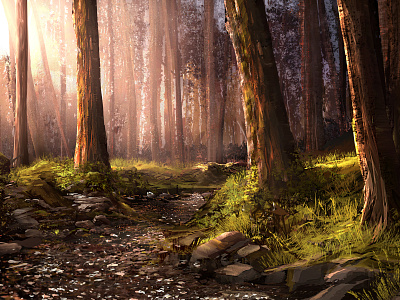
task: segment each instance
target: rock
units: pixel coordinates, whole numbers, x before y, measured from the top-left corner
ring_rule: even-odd
[[[189,235],[185,237],[179,238],[177,243],[179,246],[188,247],[189,247],[196,243],[198,239],[203,237],[205,236],[204,233],[200,232],[196,232],[194,233]]]
[[[370,279],[374,277],[375,273],[374,272],[364,268],[358,267],[344,267],[346,268],[341,268],[338,270],[334,270],[330,273],[325,276],[325,281],[328,283],[349,283],[353,281],[357,281],[365,279]]]
[[[38,237],[31,237],[21,241],[16,241],[14,242],[25,248],[33,248],[41,244],[42,240],[42,238]]]
[[[233,284],[253,281],[257,279],[262,275],[256,271],[255,271],[253,267],[249,265],[240,263],[234,263],[236,264],[229,265],[225,267],[215,270],[216,276],[216,280],[222,283],[233,283]]]
[[[280,284],[284,283],[286,279],[287,273],[285,270],[278,270],[280,271],[275,271],[268,273],[264,273],[262,277],[263,277],[262,283],[266,284],[270,284],[272,285],[276,284]]]
[[[0,175],[6,175],[10,174],[10,161],[4,154],[0,153]]]
[[[30,216],[30,212],[33,208],[28,207],[27,208],[17,209],[13,211],[12,215],[17,222],[16,226],[12,226],[10,227],[15,227],[23,229],[27,229],[38,228],[39,224],[35,219]]]
[[[15,243],[4,243],[0,242],[0,256],[2,256],[6,254],[12,254],[16,253],[20,251],[22,247],[19,244]]]
[[[77,221],[75,224],[76,227],[81,228],[90,229],[94,228],[94,224],[89,220],[84,220],[86,221]]]
[[[77,208],[79,212],[81,212],[100,211],[101,212],[108,211],[111,206],[111,200],[105,197],[88,197],[81,195],[79,195],[75,198],[74,203],[78,206]]]
[[[191,261],[195,261],[201,259],[211,259],[215,258],[221,254],[227,249],[239,242],[247,239],[242,233],[235,231],[231,232],[226,232],[215,238],[196,248],[192,255]]]
[[[312,266],[295,268],[294,270],[288,270],[287,282],[287,286],[289,287],[291,292],[303,286],[312,285],[324,285],[325,283],[324,277],[326,272],[330,269],[336,265],[332,263],[321,263]]]
[[[98,215],[94,217],[93,222],[94,224],[98,226],[101,225],[110,225],[111,223],[109,219],[107,219],[107,217],[103,215]]]
[[[245,239],[247,240],[243,240],[238,242],[232,246],[225,250],[227,251],[224,252],[231,253],[238,250],[239,249],[243,247],[248,245],[251,241],[250,239]]]
[[[368,280],[363,280],[353,283],[343,283],[329,287],[316,295],[310,298],[307,299],[310,300],[339,300],[343,299],[346,295],[348,291],[357,289],[361,289],[366,287],[368,283]]]
[[[43,236],[42,232],[38,230],[34,229],[27,229],[25,232],[25,237],[30,238],[42,238]]]
[[[69,206],[71,205],[70,201],[60,195],[58,191],[46,181],[41,179],[33,181],[27,188],[25,192],[33,198],[39,198],[43,199],[46,203],[52,207],[65,206]]]
[[[211,192],[204,192],[206,193],[202,193],[201,195],[204,199],[208,200],[207,199],[211,198],[212,194]]]
[[[258,245],[251,244],[244,247],[237,251],[237,254],[241,257],[245,257],[251,254],[260,250],[260,246]]]

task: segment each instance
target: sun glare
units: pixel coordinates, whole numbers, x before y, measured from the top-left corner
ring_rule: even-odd
[[[4,11],[3,5],[0,5],[0,56],[2,56],[8,54],[9,50],[9,42],[8,29],[8,25],[6,17]]]

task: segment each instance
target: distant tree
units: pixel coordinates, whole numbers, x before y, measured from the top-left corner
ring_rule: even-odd
[[[17,44],[16,48],[17,52],[16,61],[16,97],[15,120],[14,153],[13,151],[14,166],[21,166],[29,164],[28,145],[28,135],[27,112],[27,85],[28,53],[28,28],[27,24],[28,20],[27,11],[27,0],[16,0],[16,7],[17,31]]]
[[[365,183],[364,192],[364,206],[362,214],[362,222],[374,228],[375,238],[388,225],[393,218],[396,210],[400,209],[399,176],[400,166],[392,135],[392,129],[388,120],[385,102],[385,87],[384,68],[380,38],[378,14],[378,4],[376,0],[338,0],[341,27],[348,65],[349,83],[353,109],[353,118],[358,156],[362,175]]]
[[[258,166],[260,184],[261,183],[273,188],[275,184],[286,180],[285,171],[289,166],[294,148],[294,140],[289,125],[285,106],[280,88],[278,74],[274,57],[271,37],[265,11],[264,1],[242,0],[244,1],[225,0],[226,13],[228,21],[226,25],[232,40],[240,72],[248,132],[247,141],[250,159],[250,163]],[[272,176],[274,171],[282,172],[282,177],[277,179]]]
[[[161,39],[160,30],[161,32],[159,1],[157,0],[149,1],[150,30],[150,86],[151,90],[150,111],[150,122],[151,142],[152,160],[159,161],[159,151],[160,147],[159,142],[159,136],[160,134],[158,126],[159,111],[158,110],[158,98],[160,85],[161,71],[161,56],[162,52]]]
[[[100,163],[107,167],[110,167],[107,149],[107,140],[104,122],[103,106],[100,81],[100,66],[98,25],[97,16],[97,0],[74,0],[73,7],[74,26],[76,35],[78,52],[77,57],[77,76],[78,98],[77,133],[77,137],[74,161],[76,168],[82,168],[88,163]]]
[[[64,134],[66,133],[67,125],[67,121],[66,112],[67,108],[66,91],[66,49],[65,45],[66,41],[65,36],[65,4],[64,0],[59,0],[59,12],[60,16],[59,20],[60,24],[60,43],[59,47],[60,61],[60,112],[61,126],[62,124]],[[61,157],[68,153],[67,149],[66,151],[62,138],[60,147],[61,151]]]
[[[114,156],[115,140],[115,78],[114,41],[113,18],[113,5],[112,0],[107,0],[107,30],[108,30],[107,34],[109,41],[108,46],[109,44],[109,57],[108,55],[109,63],[109,112],[110,116],[109,137],[109,153],[112,158]]]

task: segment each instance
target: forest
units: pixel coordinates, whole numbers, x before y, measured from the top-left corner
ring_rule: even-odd
[[[331,299],[400,300],[400,3],[394,0],[1,0],[0,11],[0,297],[4,299]]]

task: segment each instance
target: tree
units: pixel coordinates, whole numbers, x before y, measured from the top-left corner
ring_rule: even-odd
[[[215,77],[214,54],[214,0],[204,0],[205,14],[205,29],[204,48],[206,72],[206,100],[208,105],[207,108],[207,133],[208,137],[207,146],[207,155],[208,161],[216,161],[217,148],[217,144],[216,135],[213,129],[216,124],[217,114],[215,114],[216,109],[215,88]]]
[[[303,0],[302,48],[303,88],[303,99],[305,107],[305,146],[307,151],[317,150],[321,150],[325,143],[324,138],[324,126],[322,114],[323,98],[323,85],[322,68],[321,45],[321,40],[319,24],[317,0]]]
[[[64,0],[59,0],[60,24],[60,46],[59,50],[60,56],[60,112],[61,126],[63,127],[63,131],[65,134],[67,127],[67,123],[66,125],[67,120],[66,115],[67,106],[66,99],[66,65],[65,32],[65,5]],[[63,146],[65,146],[62,140],[60,147],[62,156],[64,155],[63,150]],[[65,150],[65,153],[68,153],[68,150]]]
[[[28,49],[27,0],[16,0],[16,7],[17,29],[17,36],[16,79],[16,92],[15,125],[14,148],[13,158],[15,159],[14,165],[16,166],[29,165],[28,144],[27,107],[27,85],[28,53]]]
[[[161,27],[160,26],[160,13],[158,1],[154,0],[149,2],[150,30],[150,85],[151,89],[150,112],[151,143],[152,160],[159,161],[159,141],[158,118],[159,113],[158,110],[158,91],[160,86],[161,70],[161,48],[162,50],[160,34]]]
[[[112,157],[114,156],[115,140],[115,97],[114,93],[115,87],[115,79],[114,81],[115,73],[114,48],[114,43],[113,20],[113,9],[112,0],[108,0],[107,5],[107,11],[108,9],[107,18],[107,24],[109,43],[109,82],[110,86],[109,103],[110,125],[109,130],[109,142],[110,156]]]
[[[338,0],[340,22],[348,65],[349,84],[353,109],[353,118],[358,156],[362,175],[365,183],[364,194],[364,206],[362,214],[362,222],[374,228],[375,238],[387,226],[395,210],[399,210],[399,160],[396,154],[391,128],[387,116],[385,102],[385,81],[383,67],[382,51],[379,32],[378,5],[376,0]]]
[[[243,0],[244,1],[225,0],[226,13],[228,21],[226,25],[232,40],[240,73],[245,110],[246,122],[248,129],[247,141],[249,150],[250,162],[258,166],[259,178],[260,183],[273,187],[276,182],[273,177],[273,171],[283,171],[283,176],[276,181],[282,181],[286,180],[284,170],[290,165],[291,155],[294,150],[294,140],[290,129],[283,99],[280,89],[279,80],[272,47],[272,42],[263,1]]]
[[[78,52],[77,57],[78,114],[77,117],[77,139],[74,160],[75,168],[82,168],[88,163],[100,163],[107,167],[110,167],[107,149],[107,140],[104,122],[103,106],[100,82],[100,66],[98,25],[97,16],[97,0],[74,0],[73,7],[74,26],[76,35]]]

